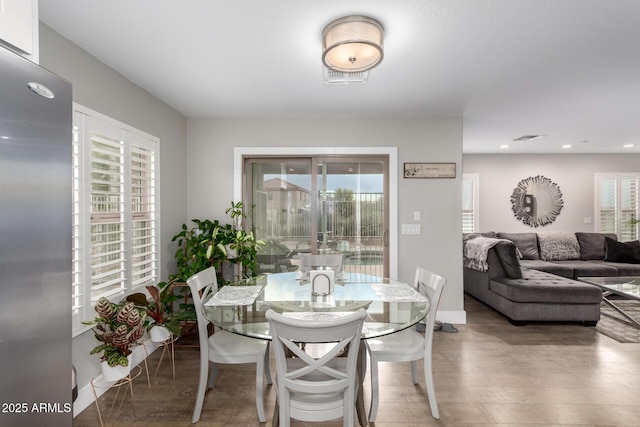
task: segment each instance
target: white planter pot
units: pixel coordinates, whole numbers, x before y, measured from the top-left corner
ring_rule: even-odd
[[[231,248],[231,246],[229,245],[225,245],[227,259],[235,259],[237,256],[237,248]]]
[[[129,375],[131,369],[132,361],[131,354],[127,357],[129,362],[128,366],[124,366],[118,365],[112,367],[108,365],[106,361],[101,362],[101,366],[103,377],[106,381],[116,381],[121,379]]]
[[[149,330],[151,341],[157,343],[161,343],[166,341],[170,338],[171,334],[169,330],[164,326],[154,326]]]

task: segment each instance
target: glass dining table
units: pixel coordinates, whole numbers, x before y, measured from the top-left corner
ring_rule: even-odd
[[[426,317],[430,308],[429,300],[407,283],[387,278],[357,273],[344,273],[337,275],[332,293],[327,295],[313,295],[309,278],[295,272],[264,275],[234,282],[222,287],[203,302],[204,315],[217,327],[230,332],[258,339],[271,340],[268,322],[265,316],[266,311],[270,309],[293,317],[315,319],[336,316],[363,308],[367,311],[362,338],[370,339],[398,332],[413,326]],[[357,403],[358,417],[361,425],[367,425],[367,418],[365,414],[361,384],[359,388]],[[360,382],[365,377],[366,370],[364,342],[360,348],[361,354],[359,366]]]

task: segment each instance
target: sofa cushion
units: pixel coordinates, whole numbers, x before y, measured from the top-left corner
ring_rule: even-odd
[[[550,261],[576,260],[580,259],[580,251],[578,242],[575,233],[558,231],[537,232],[540,255],[540,259]]]
[[[603,261],[591,260],[592,261],[572,260],[568,261],[552,261],[566,268],[571,268],[573,272],[572,278],[583,277],[596,277],[598,276],[615,277],[619,275],[618,269],[614,265],[608,264]]]
[[[511,242],[501,241],[494,246],[495,251],[507,277],[514,279],[522,278],[522,271],[516,246]]]
[[[613,263],[603,262],[603,264],[612,266],[616,268],[619,276],[640,276],[640,264],[622,263]]]
[[[574,278],[574,269],[570,266],[563,264],[566,262],[560,262],[556,263],[548,261],[538,260],[521,260],[520,263],[523,268],[527,268],[541,271],[549,273],[567,278]]]
[[[640,241],[626,242],[620,242],[605,236],[606,252],[604,260],[609,262],[630,263],[635,264],[640,263]]]
[[[602,291],[596,286],[557,276],[552,274],[534,270],[524,269],[522,279],[511,279],[505,278],[490,281],[490,290],[514,302],[527,303],[593,304],[602,301]]]
[[[508,233],[498,232],[497,234],[498,238],[507,239],[512,241],[518,249],[522,255],[522,259],[529,260],[536,260],[540,259],[538,251],[538,242],[536,233]]]
[[[580,260],[604,260],[606,249],[605,237],[608,237],[617,241],[617,236],[613,233],[598,233],[576,232],[575,234],[579,244],[580,250]]]

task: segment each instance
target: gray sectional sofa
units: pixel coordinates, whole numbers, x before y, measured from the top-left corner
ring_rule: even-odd
[[[619,276],[640,275],[640,242],[620,243],[614,234],[592,233],[548,232],[516,233],[490,232],[479,235],[467,235],[464,239],[465,266],[464,271],[464,291],[490,306],[506,316],[513,324],[522,325],[532,321],[578,321],[593,326],[599,321],[602,292],[598,287],[575,280],[579,276]]]

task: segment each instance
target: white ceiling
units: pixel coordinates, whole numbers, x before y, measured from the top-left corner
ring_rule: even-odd
[[[40,20],[187,117],[372,117],[464,116],[464,153],[617,153],[640,152],[640,0],[315,0],[39,0]],[[321,33],[325,25],[336,18],[351,14],[367,15],[379,20],[385,28],[385,54],[383,62],[370,73],[367,85],[325,85],[321,63]],[[512,142],[514,138],[529,134],[547,134],[546,138],[529,142]],[[623,144],[635,144],[636,148],[622,149]],[[511,144],[508,150],[499,149],[500,144]],[[570,150],[560,148],[562,144],[573,144]]]

